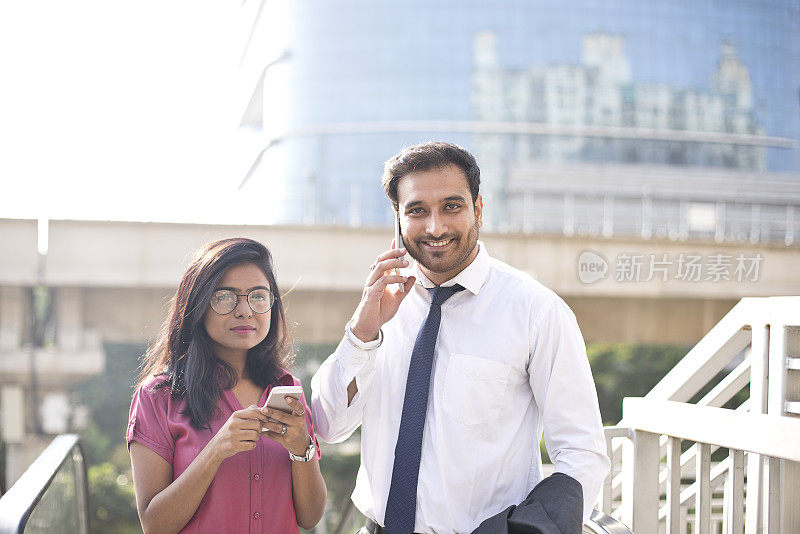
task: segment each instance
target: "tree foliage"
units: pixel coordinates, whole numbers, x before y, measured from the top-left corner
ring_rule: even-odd
[[[90,466],[88,472],[91,508],[91,532],[97,534],[132,534],[141,532],[135,504],[132,479],[129,468],[121,471],[113,462],[106,462]]]
[[[640,345],[617,343],[595,343],[587,345],[587,352],[596,386],[602,419],[605,425],[615,425],[622,417],[622,398],[627,397],[640,397],[649,392],[688,352],[688,347],[677,345]]]
[[[88,467],[91,534],[134,533],[141,532],[135,505],[130,461],[124,439],[133,386],[140,357],[145,347],[135,344],[105,344],[106,368],[104,372],[72,392],[90,411],[89,425],[80,434],[86,451]]]

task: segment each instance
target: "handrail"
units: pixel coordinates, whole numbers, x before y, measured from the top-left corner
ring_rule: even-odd
[[[800,423],[791,403],[799,404],[800,376],[795,371],[800,336],[800,297],[743,298],[644,398],[631,398],[623,400],[623,417],[618,426],[606,430],[607,447],[614,466],[604,483],[599,509],[623,521],[628,527],[640,532],[682,531],[690,520],[701,533],[723,524],[726,532],[741,533],[744,529],[771,532],[781,528],[800,533],[800,517],[794,504],[800,482]],[[749,397],[732,410],[722,408],[749,384]],[[711,453],[720,448],[729,449],[728,457],[715,465],[711,461]],[[691,402],[705,386],[713,386],[700,400]],[[723,495],[721,508],[715,496],[720,490]],[[741,353],[743,361],[733,359]],[[681,445],[693,443],[688,449]]]
[[[686,402],[730,363],[733,358],[752,343],[752,329],[756,326],[786,324],[800,324],[800,297],[794,296],[754,297],[741,299],[675,367],[649,392],[645,395],[645,399]],[[741,364],[697,404],[701,405],[722,406],[736,391],[737,386],[744,386],[753,372],[749,355],[745,362]],[[613,477],[611,493],[615,498],[619,493],[623,478],[620,474]],[[615,444],[609,452],[613,462],[621,450],[621,444]],[[631,426],[624,416],[618,424],[622,427]]]
[[[624,398],[623,403],[623,411],[626,420],[632,429],[684,439],[696,442],[755,453],[775,458],[800,461],[800,420],[764,414],[745,414],[724,408],[703,407],[671,401],[659,401],[643,398]]]
[[[58,435],[10,489],[0,499],[0,534],[22,534],[34,510],[67,460],[71,458],[75,461],[76,493],[78,508],[79,534],[88,533],[89,520],[88,487],[84,452],[78,436],[74,434]]]

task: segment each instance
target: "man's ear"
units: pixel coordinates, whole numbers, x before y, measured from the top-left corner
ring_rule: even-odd
[[[483,224],[482,219],[482,215],[483,205],[482,196],[479,194],[475,201],[474,206],[474,210],[476,218],[476,223],[479,228],[481,228]]]

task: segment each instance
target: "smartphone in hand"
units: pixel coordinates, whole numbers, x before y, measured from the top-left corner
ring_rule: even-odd
[[[401,236],[400,226],[400,222],[399,213],[395,218],[395,228],[394,237],[395,249],[403,248],[403,242]],[[405,292],[404,285],[403,283],[398,283],[400,292]],[[399,274],[399,269],[395,269],[395,274]],[[403,257],[399,258],[402,259]]]
[[[299,401],[303,391],[301,386],[274,386],[271,390],[267,399],[265,406],[274,409],[280,410],[287,413],[292,413],[292,409],[286,402],[285,397],[288,396],[295,398]]]

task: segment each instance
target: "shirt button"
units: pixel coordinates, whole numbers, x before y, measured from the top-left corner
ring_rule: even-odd
[[[255,474],[254,476],[254,480],[257,481],[259,481],[261,477],[260,476],[259,474]]]
[[[259,519],[261,516],[262,515],[258,512],[255,512],[253,515],[253,516],[255,519]]]

